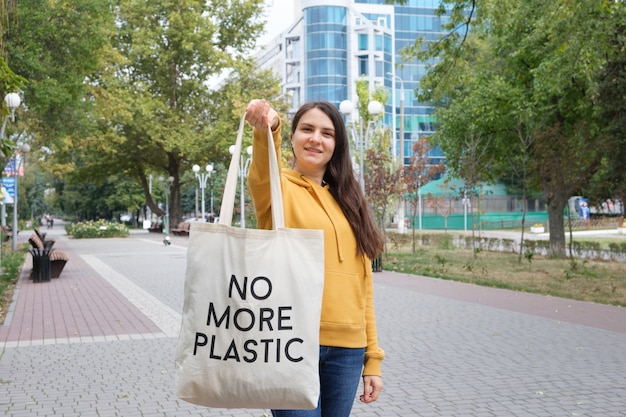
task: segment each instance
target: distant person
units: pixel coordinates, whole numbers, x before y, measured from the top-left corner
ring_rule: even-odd
[[[587,228],[591,227],[590,226],[590,210],[588,204],[584,200],[581,204],[581,217],[583,220]]]

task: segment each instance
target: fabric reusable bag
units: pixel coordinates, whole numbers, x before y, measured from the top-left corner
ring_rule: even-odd
[[[244,124],[242,117],[234,151],[231,159],[218,224],[192,223],[189,236],[182,320],[175,361],[177,396],[184,401],[209,407],[232,408],[312,409],[316,407],[319,394],[319,326],[324,275],[323,230],[285,229],[279,173],[273,139],[268,126],[268,136],[273,230],[246,229],[231,227]]]

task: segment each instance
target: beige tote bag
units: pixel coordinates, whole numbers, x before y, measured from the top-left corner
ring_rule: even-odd
[[[278,164],[272,137],[268,130],[270,159],[273,230],[244,229],[231,227],[244,125],[242,118],[226,181],[219,223],[191,223],[185,281],[182,323],[175,360],[177,393],[179,398],[188,402],[209,407],[228,408],[293,409],[311,409],[316,408],[319,394],[319,326],[324,274],[323,230],[285,229]]]

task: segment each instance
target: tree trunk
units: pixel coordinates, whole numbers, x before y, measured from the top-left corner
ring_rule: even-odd
[[[549,245],[548,256],[555,258],[565,258],[565,241],[564,220],[564,216],[563,216],[565,204],[567,203],[567,197],[553,195],[553,196],[547,199],[548,222],[549,238]]]
[[[171,188],[170,213],[170,218],[168,219],[173,227],[177,227],[178,223],[182,221],[181,205],[180,196],[180,184],[177,177],[175,177],[175,180]]]
[[[523,253],[524,255],[524,240],[525,224],[526,216],[528,208],[526,193],[526,185],[525,182],[523,186],[522,201],[522,207],[523,213],[522,211],[521,228],[521,234],[519,250],[518,261],[521,264]]]

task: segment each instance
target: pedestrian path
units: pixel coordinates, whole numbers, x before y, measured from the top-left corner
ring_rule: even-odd
[[[70,259],[63,270],[61,277],[47,282],[37,283],[30,279],[29,274],[33,266],[29,256],[23,269],[14,298],[14,302],[10,309],[4,326],[0,327],[0,344],[4,342],[6,347],[61,343],[78,343],[125,339],[130,338],[147,338],[171,336],[171,334],[166,335],[119,291],[89,264],[88,260],[71,252],[68,247],[65,236],[51,233],[56,236],[55,248],[70,254]]]
[[[510,417],[552,416],[625,417],[626,413],[626,309],[389,272],[374,273],[380,345],[387,351],[383,367],[385,388],[380,400],[370,406],[355,402],[354,416],[392,417],[501,416]],[[174,390],[174,356],[181,313],[187,238],[172,236],[172,246],[163,246],[161,235],[139,232],[126,239],[70,239],[57,227],[47,231],[70,259],[60,278],[44,283],[33,283],[28,277],[31,265],[27,260],[7,321],[0,328],[0,415],[17,416],[51,415],[68,416],[265,416],[269,410],[224,410],[199,407],[177,400]],[[19,237],[25,240],[30,233],[26,230]]]

